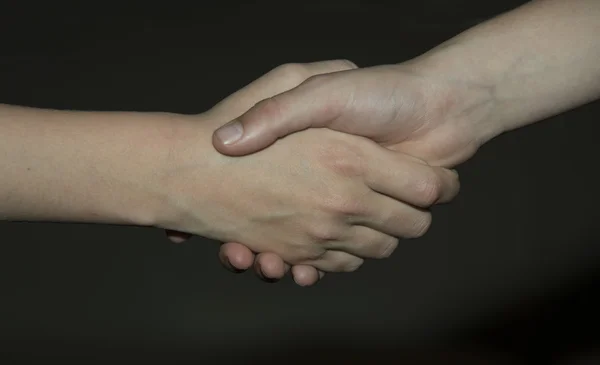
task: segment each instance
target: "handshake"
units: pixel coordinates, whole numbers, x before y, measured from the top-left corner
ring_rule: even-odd
[[[76,112],[0,106],[0,219],[36,221],[44,220],[142,225],[164,228],[173,242],[182,242],[193,234],[224,242],[219,257],[231,270],[245,270],[253,266],[263,279],[277,280],[290,270],[298,285],[312,285],[326,272],[352,272],[366,260],[390,257],[400,240],[421,237],[431,225],[430,206],[451,201],[459,191],[458,174],[450,169],[472,157],[481,146],[502,133],[530,124],[600,98],[600,43],[599,30],[600,2],[593,0],[543,0],[531,2],[470,29],[418,57],[403,63],[360,69],[346,60],[280,66],[222,101],[207,112],[195,116],[164,113]]]
[[[289,269],[298,285],[312,285],[327,272],[349,272],[358,269],[366,258],[381,259],[392,255],[400,240],[421,237],[431,225],[430,206],[451,201],[460,190],[456,171],[447,169],[471,156],[482,142],[482,135],[475,135],[475,115],[480,121],[484,116],[472,103],[486,103],[486,91],[465,86],[461,89],[450,83],[431,78],[410,65],[398,65],[359,69],[349,61],[336,60],[306,64],[289,64],[277,68],[227,98],[203,115],[195,116],[197,132],[177,137],[182,145],[171,154],[180,162],[174,163],[168,190],[182,193],[170,205],[179,207],[181,218],[157,224],[170,229],[166,232],[173,242],[182,242],[192,232],[227,243],[221,247],[220,259],[231,271],[244,271],[253,265],[259,276],[268,281],[279,280]],[[203,181],[201,188],[189,181]]]
[[[276,68],[199,115],[157,113],[59,111],[0,105],[0,218],[7,220],[89,222],[159,227],[166,230],[171,241],[182,242],[194,234],[225,243],[220,251],[221,262],[236,272],[253,266],[263,280],[280,280],[290,269],[296,283],[305,286],[315,284],[326,272],[349,272],[358,269],[366,258],[379,259],[392,255],[400,240],[421,237],[431,225],[430,206],[451,201],[460,190],[457,172],[447,169],[471,156],[490,133],[479,125],[490,93],[470,84],[458,84],[437,76],[433,71],[409,63],[360,69],[348,61],[337,60],[305,64],[289,64]]]

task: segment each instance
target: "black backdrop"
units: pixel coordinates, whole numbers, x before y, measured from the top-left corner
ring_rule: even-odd
[[[566,352],[594,347],[596,338],[585,333],[599,324],[594,295],[600,248],[596,229],[599,199],[596,134],[600,104],[596,103],[498,138],[482,149],[474,159],[460,167],[463,191],[454,204],[435,209],[434,224],[427,237],[400,246],[392,259],[369,263],[356,274],[330,275],[314,288],[302,289],[288,279],[276,284],[263,284],[250,273],[235,275],[222,270],[217,260],[218,244],[198,238],[183,246],[169,245],[160,230],[125,227],[63,224],[0,223],[3,240],[0,249],[0,342],[5,363],[63,361],[86,363],[122,360],[134,363],[203,361],[247,363],[363,359],[371,361],[389,355],[399,359],[417,353],[433,355],[431,348],[443,346],[458,351],[498,351],[522,359],[557,357]],[[94,110],[126,110],[194,113],[204,111],[219,100],[279,64],[347,57],[361,66],[398,62],[411,58],[469,26],[515,6],[524,1],[456,1],[426,0],[413,3],[402,1],[368,4],[358,1],[308,3],[276,2],[217,3],[195,2],[157,6],[130,2],[118,6],[100,5],[59,6],[55,4],[4,6],[0,16],[0,102],[42,107]],[[449,363],[445,351],[440,363]]]

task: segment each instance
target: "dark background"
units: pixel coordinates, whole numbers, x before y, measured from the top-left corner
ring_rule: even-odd
[[[493,140],[460,169],[463,191],[455,203],[435,209],[433,228],[424,238],[401,245],[391,259],[368,263],[358,273],[331,275],[311,289],[296,287],[289,278],[277,284],[262,283],[251,273],[235,275],[223,270],[217,260],[218,244],[198,238],[183,246],[170,245],[158,229],[66,224],[0,223],[3,240],[0,249],[0,355],[6,364],[72,362],[80,364],[114,362],[149,363],[347,363],[468,364],[453,356],[481,354],[507,364],[560,361],[567,355],[599,349],[597,299],[600,254],[597,204],[600,200],[596,140],[600,104],[595,103]],[[362,66],[400,62],[417,55],[474,24],[520,4],[525,1],[459,1],[424,0],[413,2],[322,1],[318,4],[283,2],[172,2],[162,6],[128,2],[115,7],[99,3],[71,6],[32,4],[0,7],[0,102],[40,107],[94,110],[200,112],[281,63],[347,58]],[[473,363],[488,364],[487,360],[476,359]]]

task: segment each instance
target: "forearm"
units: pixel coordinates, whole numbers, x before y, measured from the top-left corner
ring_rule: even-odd
[[[420,57],[418,61],[454,82],[458,82],[487,90],[490,97],[487,116],[481,121],[493,129],[492,136],[535,122],[589,102],[600,96],[600,0],[541,0],[532,2],[477,26],[461,34]]]
[[[170,140],[177,134],[176,127],[180,123],[172,123],[173,115],[150,113],[98,112],[72,112],[25,108],[1,105],[0,110],[0,218],[6,220],[61,221],[146,225],[153,224],[164,197],[159,186],[172,144]]]

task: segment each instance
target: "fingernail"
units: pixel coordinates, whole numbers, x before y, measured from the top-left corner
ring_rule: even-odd
[[[260,279],[268,283],[274,283],[278,281],[280,279],[278,279],[267,277],[260,266],[261,265],[257,265],[258,267],[257,273]]]
[[[230,265],[230,269],[233,273],[237,273],[236,274],[244,272],[246,270],[236,268],[231,265],[232,264],[228,262],[229,267]]]
[[[228,145],[232,144],[238,141],[242,137],[243,133],[243,128],[242,124],[238,121],[234,120],[217,129],[216,134],[217,137],[223,144]]]
[[[279,281],[279,279],[273,278],[264,277],[264,274],[263,276],[263,280],[267,283],[275,283]]]
[[[233,266],[229,260],[225,257],[225,258],[222,262],[226,269],[234,273],[241,273],[245,271],[240,269],[239,269]]]

